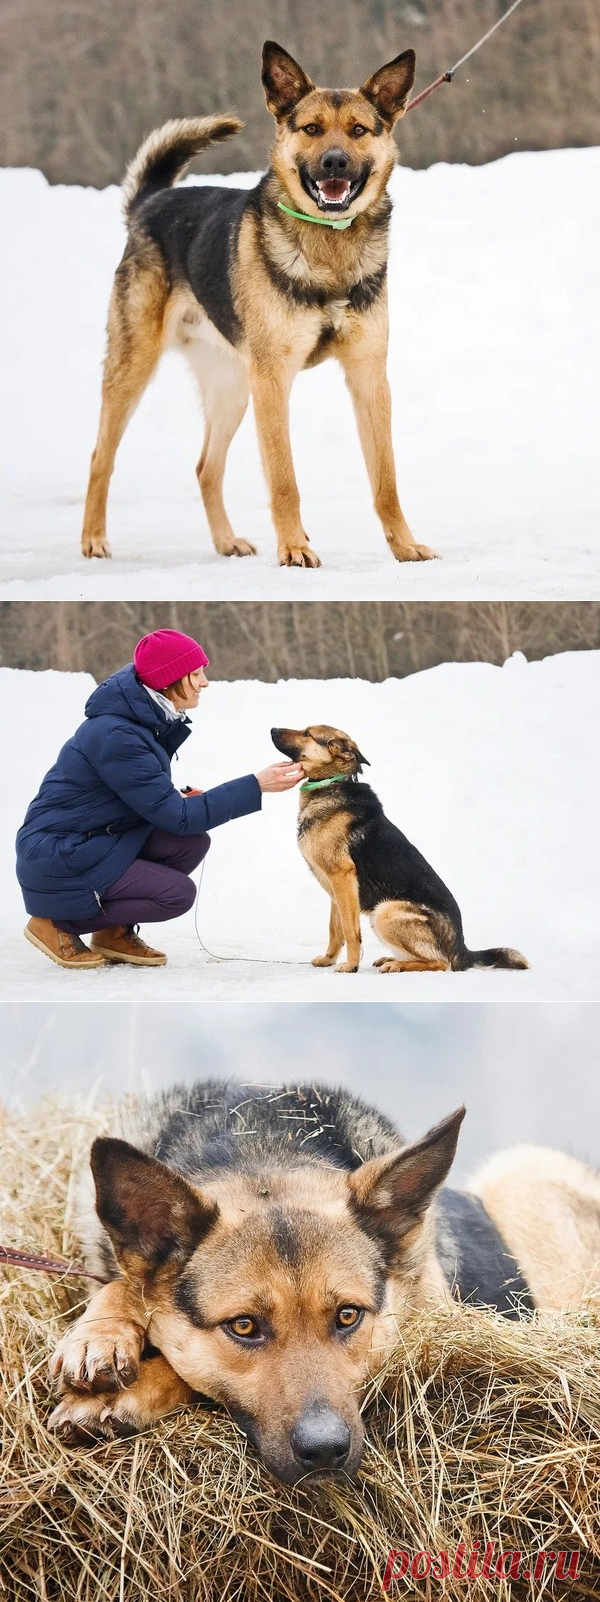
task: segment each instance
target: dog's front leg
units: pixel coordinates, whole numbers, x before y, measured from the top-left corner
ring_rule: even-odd
[[[320,559],[311,548],[301,522],[299,492],[294,470],[289,433],[289,394],[293,375],[282,364],[280,371],[273,365],[267,367],[255,362],[251,369],[250,381],[257,429],[263,465],[270,493],[272,514],[278,541],[278,557],[280,565],[315,568],[320,566]]]
[[[333,894],[331,898],[329,932],[329,940],[326,953],[312,960],[312,965],[318,967],[332,966],[336,961],[342,946],[344,938],[342,925],[336,901]]]
[[[353,404],[358,430],[372,491],[375,509],[394,557],[400,561],[417,561],[431,559],[436,555],[429,547],[416,543],[402,511],[397,492],[391,425],[391,396],[386,370],[387,342],[387,328],[375,326],[368,320],[367,325],[339,348],[339,356]]]
[[[96,1439],[111,1439],[134,1434],[148,1427],[193,1399],[195,1393],[175,1372],[161,1354],[142,1361],[137,1379],[128,1387],[110,1395],[82,1394],[74,1389],[64,1395],[48,1421],[48,1427],[68,1445],[89,1445]]]
[[[360,908],[358,886],[354,865],[350,864],[330,876],[346,948],[346,961],[337,964],[336,971],[345,973],[356,972],[360,964],[361,950],[360,921]]]
[[[151,1312],[145,1309],[139,1296],[127,1281],[118,1279],[110,1282],[94,1295],[85,1311],[66,1332],[56,1348],[49,1365],[51,1376],[64,1391],[103,1392],[115,1390],[131,1385],[138,1376],[140,1357]]]

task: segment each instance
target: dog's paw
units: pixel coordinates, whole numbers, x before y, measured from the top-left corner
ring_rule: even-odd
[[[438,554],[426,545],[413,543],[409,545],[398,545],[393,547],[393,554],[397,561],[408,561],[412,562],[434,560],[439,559]]]
[[[100,1440],[108,1441],[131,1436],[144,1426],[146,1421],[138,1412],[134,1398],[125,1390],[109,1400],[105,1396],[95,1395],[84,1396],[73,1391],[65,1394],[48,1419],[47,1428],[66,1445],[91,1445]]]
[[[224,544],[219,547],[219,554],[241,557],[257,554],[257,548],[250,542],[241,538],[234,537],[229,542]]]
[[[144,1333],[134,1324],[111,1328],[102,1322],[87,1322],[80,1320],[63,1336],[52,1357],[49,1366],[52,1379],[60,1383],[61,1388],[68,1390],[105,1393],[120,1390],[131,1385],[137,1379]]]
[[[406,968],[406,964],[397,959],[391,958],[384,958],[375,963],[381,973],[390,973],[403,972]]]
[[[328,967],[333,966],[336,958],[326,955],[315,957],[312,961],[312,966],[319,968],[320,967]]]
[[[308,568],[317,568],[321,566],[320,557],[308,546],[293,546],[280,551],[279,562],[281,566]]]
[[[387,956],[382,956],[375,960],[372,964],[374,968],[381,969],[384,965],[384,964],[390,960]]]
[[[85,558],[110,558],[112,554],[111,548],[105,535],[101,535],[89,536],[84,534],[82,538],[82,553]]]
[[[356,973],[359,967],[359,963],[351,963],[346,961],[337,964],[335,971],[339,973]]]

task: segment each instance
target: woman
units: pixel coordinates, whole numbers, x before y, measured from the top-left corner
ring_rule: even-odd
[[[140,940],[135,925],[178,918],[192,907],[196,892],[190,873],[202,861],[210,845],[208,830],[261,809],[262,793],[288,791],[304,777],[300,766],[285,761],[203,792],[178,792],[170,777],[171,758],[192,731],[187,713],[198,705],[200,693],[209,685],[203,670],[210,662],[199,643],[175,630],[161,629],[140,639],[131,662],[94,690],[85,708],[86,720],[62,749],[29,808],[17,838],[17,874],[30,917],[25,937],[61,967],[82,969],[103,966],[107,960],[146,966],[164,965],[166,956]],[[91,947],[81,940],[82,933],[92,933]]]

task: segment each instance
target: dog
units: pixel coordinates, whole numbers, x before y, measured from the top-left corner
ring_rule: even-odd
[[[219,186],[171,188],[194,157],[213,144],[236,134],[243,125],[233,116],[207,116],[171,121],[150,134],[129,166],[123,184],[128,241],[116,275],[109,311],[100,426],[89,479],[82,540],[84,557],[109,557],[105,526],[108,489],[119,441],[164,351],[177,348],[188,359],[198,384],[205,418],[205,438],[196,472],[216,551],[224,555],[254,555],[254,545],[234,534],[222,500],[227,451],[244,415],[251,395],[276,532],[279,564],[310,568],[321,565],[303,529],[289,438],[288,400],[295,375],[333,355],[340,361],[350,391],[377,512],[396,560],[426,560],[435,554],[414,540],[399,504],[392,446],[390,392],[386,374],[388,327],[386,276],[391,203],[386,187],[398,155],[392,129],[406,109],[415,75],[415,52],[407,49],[354,90],[319,89],[285,50],[271,40],[263,48],[262,82],[277,129],[270,168],[253,190]]]
[[[415,1142],[406,1144],[388,1119],[344,1090],[319,1085],[271,1088],[209,1080],[171,1088],[151,1101],[124,1109],[113,1134],[93,1142],[90,1173],[79,1185],[78,1224],[90,1271],[108,1279],[57,1346],[50,1369],[63,1394],[48,1424],[69,1445],[130,1435],[186,1404],[207,1400],[228,1409],[273,1474],[287,1483],[321,1473],[356,1473],[364,1446],[359,1396],[423,1308],[463,1301],[511,1318],[583,1306],[600,1274],[600,1176],[572,1157],[535,1147],[514,1148],[489,1160],[463,1192],[443,1186],[454,1157],[465,1108],[460,1108]]]
[[[470,952],[465,943],[460,909],[450,891],[410,841],[386,818],[379,800],[369,785],[358,780],[364,766],[370,765],[347,733],[322,724],[300,731],[273,727],[270,734],[276,749],[302,766],[308,782],[300,787],[298,841],[303,857],[331,899],[329,938],[326,953],[313,959],[313,967],[336,966],[338,972],[356,973],[361,959],[360,914],[367,913],[378,940],[392,947],[396,955],[380,957],[374,965],[383,973],[447,970],[462,971],[471,967],[525,969],[530,965],[519,952],[505,947]],[[345,943],[346,961],[336,962]]]

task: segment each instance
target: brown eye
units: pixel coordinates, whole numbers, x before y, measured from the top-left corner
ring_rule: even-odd
[[[314,123],[309,123],[311,124],[305,125],[303,131],[311,137],[317,135],[319,132],[319,127]]]
[[[347,1305],[338,1309],[336,1316],[336,1327],[341,1330],[348,1331],[356,1328],[362,1320],[364,1310],[352,1305]]]
[[[354,125],[352,132],[354,136],[358,138],[364,135],[367,131],[366,127],[359,124]]]
[[[240,1316],[226,1322],[223,1326],[226,1332],[238,1339],[252,1341],[259,1339],[261,1333],[257,1322],[250,1315],[238,1315]]]

